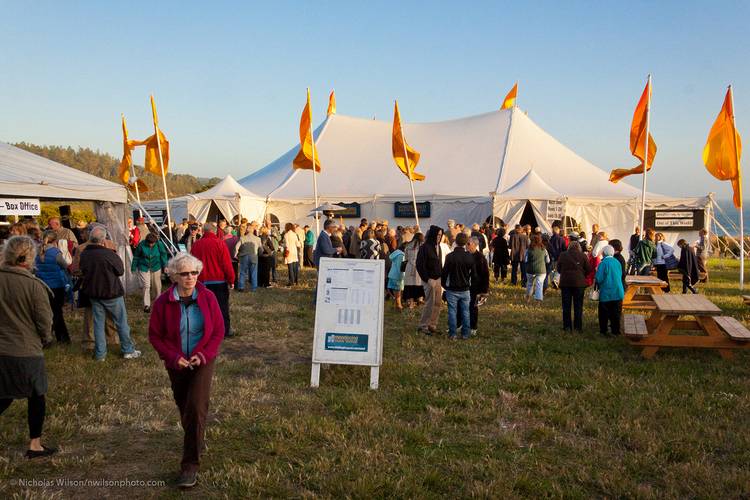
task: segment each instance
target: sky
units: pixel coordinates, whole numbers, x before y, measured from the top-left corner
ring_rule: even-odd
[[[323,121],[330,89],[335,88],[339,114],[392,121],[393,100],[397,98],[404,122],[442,121],[497,110],[512,83],[519,81],[518,105],[544,129],[580,155],[605,170],[637,164],[628,149],[631,116],[650,72],[653,78],[651,130],[659,149],[648,182],[649,191],[676,196],[699,196],[714,191],[719,199],[730,197],[729,183],[716,180],[702,166],[701,153],[709,129],[721,107],[728,83],[734,85],[737,128],[750,141],[750,43],[746,35],[750,1],[566,2],[383,2],[220,2],[57,2],[0,0],[3,19],[0,41],[0,141],[86,147],[121,156],[120,114],[125,113],[131,138],[153,134],[148,95],[155,94],[161,127],[171,142],[171,171],[206,177],[232,175],[239,179],[266,165],[298,143],[299,116],[304,105],[306,87],[311,87],[314,124]],[[640,187],[640,175],[626,181]]]

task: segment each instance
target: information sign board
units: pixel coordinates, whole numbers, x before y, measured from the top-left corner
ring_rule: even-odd
[[[311,387],[319,386],[320,364],[345,364],[371,366],[370,386],[375,390],[378,386],[379,367],[382,362],[385,262],[380,260],[342,259],[338,258],[321,258],[319,267],[312,362]]]
[[[22,216],[33,216],[41,214],[41,207],[39,199],[15,198],[0,198],[0,215],[7,216],[11,215]]]

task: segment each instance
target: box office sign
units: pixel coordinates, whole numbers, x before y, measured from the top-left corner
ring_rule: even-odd
[[[683,230],[698,230],[704,228],[705,218],[705,214],[703,210],[686,210],[646,210],[644,216],[644,224],[646,228],[652,228],[657,231],[667,231],[672,230],[676,231]]]
[[[311,386],[316,388],[319,384],[321,364],[341,364],[369,366],[371,368],[370,387],[374,389],[378,387],[379,367],[382,361],[383,331],[383,312],[385,265],[383,260],[371,260],[328,258],[321,258],[319,268],[316,301],[311,380]]]
[[[39,199],[11,198],[0,198],[0,215],[7,216],[11,215],[20,216],[35,216],[41,214],[41,207]]]

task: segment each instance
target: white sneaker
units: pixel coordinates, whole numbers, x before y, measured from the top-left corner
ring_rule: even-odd
[[[477,334],[477,329],[473,329],[471,330],[470,331],[470,335],[471,337],[475,337]]]
[[[135,350],[133,352],[124,354],[123,357],[125,359],[136,359],[140,357],[141,357],[141,351]]]

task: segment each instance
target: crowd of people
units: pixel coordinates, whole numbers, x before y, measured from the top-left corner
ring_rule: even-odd
[[[626,249],[594,224],[589,240],[585,234],[553,225],[551,235],[526,226],[492,228],[489,224],[466,226],[449,221],[445,229],[432,224],[424,235],[417,226],[390,227],[388,222],[361,220],[358,226],[346,227],[329,217],[317,237],[309,226],[286,223],[282,230],[272,223],[242,220],[200,223],[186,220],[167,232],[140,218],[127,221],[132,255],[130,267],[142,290],[143,313],[149,314],[149,341],[164,363],[185,434],[178,486],[189,487],[195,484],[200,461],[215,360],[222,340],[233,336],[229,306],[232,289],[239,293],[277,286],[277,266],[286,265],[288,287],[299,286],[300,267],[318,267],[323,256],[384,260],[387,278],[381,286],[396,310],[422,308],[416,331],[429,336],[439,335],[439,317],[444,302],[447,308],[447,337],[452,340],[477,336],[480,308],[489,296],[491,273],[497,283],[509,280],[510,286],[523,286],[527,302],[541,304],[549,288],[559,289],[564,331],[583,331],[583,306],[587,288],[598,303],[599,333],[619,335],[626,274],[656,274],[668,284],[663,291],[669,292],[669,270],[680,270],[684,292],[696,293],[698,280],[707,278],[706,261],[711,249],[705,230],[694,247],[680,239],[680,258],[661,234],[647,228],[642,238],[637,228]],[[107,360],[108,343],[118,345],[123,360],[141,357],[130,334],[123,281],[125,265],[104,225],[83,223],[70,230],[53,217],[43,229],[34,220],[12,224],[2,246],[0,276],[0,414],[16,399],[28,399],[29,445],[26,455],[31,459],[55,454],[56,448],[41,444],[47,386],[43,349],[53,342],[71,343],[63,309],[68,302],[82,310],[82,345],[98,363]],[[162,291],[165,276],[169,278],[167,290]]]

